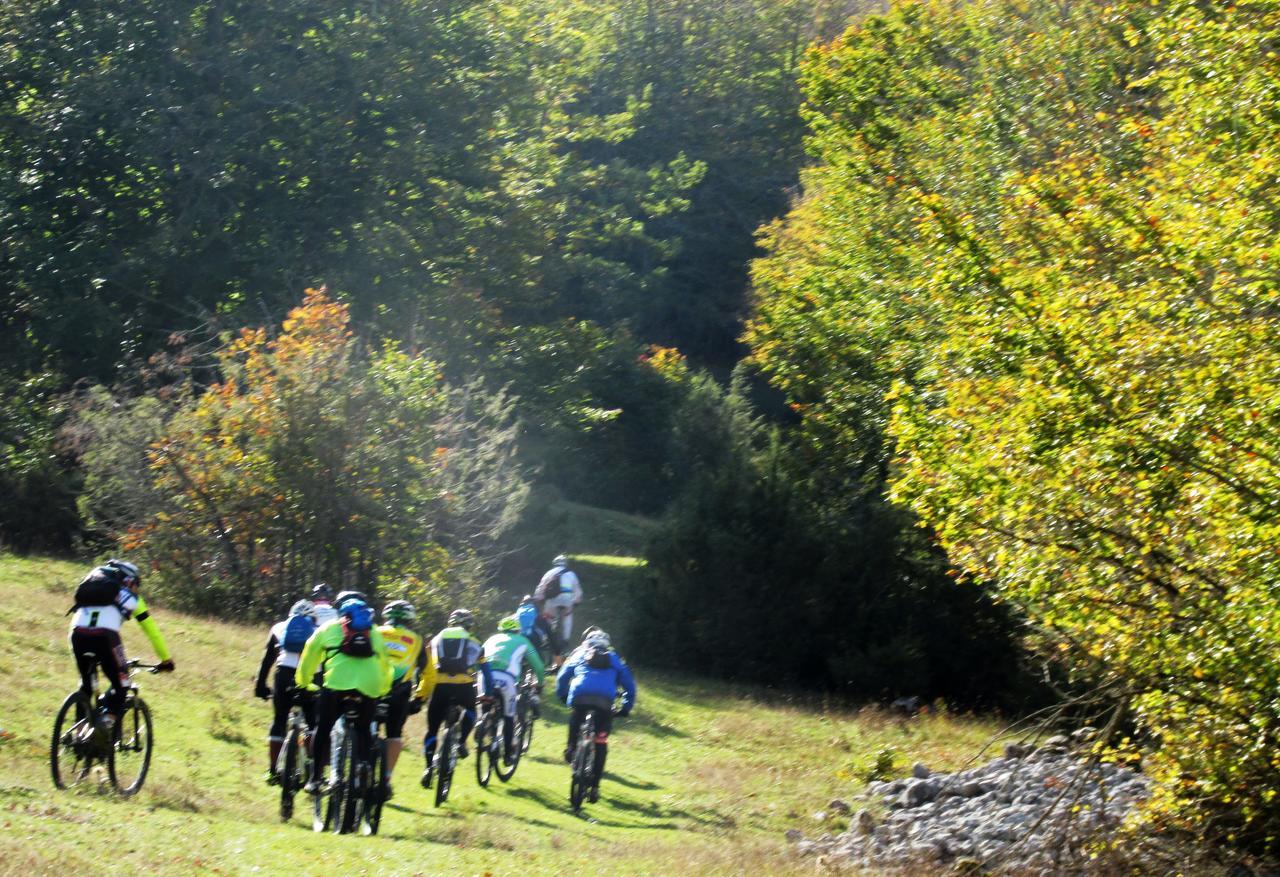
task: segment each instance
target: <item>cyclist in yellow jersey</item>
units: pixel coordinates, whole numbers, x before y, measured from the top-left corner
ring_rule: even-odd
[[[70,631],[70,643],[82,680],[82,688],[87,694],[91,689],[91,679],[99,665],[111,684],[105,699],[107,709],[101,732],[107,735],[123,710],[129,679],[128,667],[120,632],[124,622],[132,618],[138,623],[160,661],[156,668],[161,671],[174,671],[174,666],[168,648],[145,603],[138,593],[140,575],[137,565],[114,559],[91,571],[76,589],[74,607],[67,613],[75,612]]]
[[[475,617],[467,609],[456,609],[450,614],[447,626],[431,640],[427,650],[427,662],[422,672],[414,697],[418,704],[428,702],[427,731],[424,741],[426,765],[421,781],[425,788],[431,783],[431,768],[438,730],[453,705],[462,709],[460,757],[468,757],[465,743],[475,719],[475,681],[477,664],[483,660],[482,645],[470,632]]]
[[[408,627],[417,617],[413,604],[403,600],[394,600],[384,606],[382,613],[384,623],[378,629],[382,637],[393,672],[392,688],[387,697],[388,709],[386,724],[387,750],[387,798],[391,795],[390,780],[402,749],[402,734],[404,725],[411,710],[412,693],[418,676],[426,665],[426,654],[421,636]]]

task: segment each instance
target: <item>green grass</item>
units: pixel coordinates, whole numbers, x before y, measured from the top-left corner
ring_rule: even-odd
[[[0,589],[9,618],[0,632],[0,687],[6,694],[0,728],[0,875],[157,873],[190,874],[665,874],[812,873],[812,862],[793,860],[780,836],[790,826],[818,833],[811,816],[836,795],[851,800],[861,785],[848,777],[886,748],[898,751],[900,770],[918,758],[937,768],[955,767],[974,753],[994,731],[987,722],[940,714],[902,722],[871,712],[853,713],[810,703],[784,703],[764,689],[661,676],[640,670],[640,708],[617,726],[600,802],[575,817],[567,807],[568,769],[558,758],[564,742],[564,712],[556,707],[537,729],[533,750],[510,784],[478,788],[470,760],[464,761],[450,802],[438,810],[418,786],[422,716],[413,718],[405,736],[416,743],[403,757],[381,835],[371,839],[313,834],[298,816],[289,826],[278,823],[275,791],[261,784],[269,708],[250,694],[266,630],[188,617],[157,606],[156,615],[179,665],[176,675],[140,677],[156,723],[156,756],[145,789],[126,801],[96,789],[57,792],[49,779],[47,747],[54,711],[76,679],[65,636],[70,587],[84,571],[81,565],[0,555]],[[640,574],[634,561],[592,556],[580,568],[594,576],[613,569],[623,578],[594,581],[603,606],[628,575]],[[145,641],[131,624],[124,634],[131,656],[149,658]],[[583,623],[605,620],[594,605],[583,610]]]

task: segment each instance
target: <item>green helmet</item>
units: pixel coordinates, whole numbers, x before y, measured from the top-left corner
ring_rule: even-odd
[[[412,604],[404,600],[393,600],[384,606],[382,615],[385,622],[395,625],[412,623],[416,618],[416,610]]]
[[[497,627],[499,631],[511,633],[518,633],[521,628],[519,621],[514,616],[508,616],[503,618],[498,622]]]

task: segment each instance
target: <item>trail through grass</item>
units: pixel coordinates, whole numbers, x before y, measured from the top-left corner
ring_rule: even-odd
[[[895,749],[903,766],[917,756],[937,768],[953,767],[973,753],[993,730],[988,723],[943,715],[900,722],[882,716],[782,703],[765,689],[659,676],[639,669],[640,705],[633,718],[617,723],[601,800],[576,817],[567,807],[568,770],[558,757],[564,745],[565,711],[555,706],[538,726],[531,753],[510,784],[478,788],[470,759],[462,762],[449,803],[438,810],[418,784],[423,716],[412,718],[392,800],[376,839],[314,834],[300,816],[283,826],[278,819],[276,790],[262,784],[269,706],[250,695],[266,631],[154,609],[179,666],[175,675],[139,677],[155,719],[156,756],[144,791],[128,801],[98,790],[58,792],[50,782],[47,749],[54,711],[77,680],[66,640],[65,609],[85,565],[0,555],[0,589],[9,618],[0,632],[0,730],[0,875],[87,874],[488,874],[495,875],[812,873],[812,863],[792,860],[780,836],[789,827],[820,830],[810,816],[835,796],[850,798],[860,787],[848,775],[884,749]],[[584,608],[582,623],[596,622],[635,561],[596,557],[585,559],[592,574],[616,567],[624,578],[595,577],[599,603]],[[131,657],[150,658],[145,640],[131,623],[124,634]]]

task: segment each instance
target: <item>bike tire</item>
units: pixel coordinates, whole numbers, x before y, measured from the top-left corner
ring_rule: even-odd
[[[580,811],[583,802],[591,789],[594,771],[595,739],[593,715],[588,714],[583,723],[573,760],[570,793],[570,801],[572,809],[576,813]]]
[[[345,719],[340,719],[335,724],[335,729],[342,725],[342,735],[339,745],[330,749],[330,788],[325,823],[328,830],[334,833],[349,833],[351,829],[349,817],[351,810],[348,799],[351,790],[349,782],[352,764],[352,754],[354,746],[354,736],[345,726]]]
[[[456,736],[459,732],[454,725],[450,724],[437,749],[435,771],[436,777],[435,806],[439,807],[446,802],[450,791],[456,760]]]
[[[365,828],[364,833],[371,836],[376,835],[379,829],[383,808],[386,800],[385,793],[388,784],[386,742],[378,737],[374,742],[370,760],[371,768],[370,786],[365,792],[364,824]]]
[[[111,782],[121,795],[127,797],[136,794],[142,787],[148,772],[154,744],[152,718],[148,707],[143,699],[135,695],[114,728],[111,750],[108,760],[108,771]]]
[[[518,713],[517,712],[512,738],[511,764],[506,764],[504,757],[506,753],[505,737],[499,732],[499,745],[495,746],[494,767],[500,781],[506,783],[513,777],[519,764],[522,752],[522,730]]]
[[[520,755],[529,752],[534,734],[535,720],[531,717],[532,708],[527,698],[518,705],[517,722],[517,733],[515,738],[518,742],[517,750]]]
[[[288,822],[293,816],[295,796],[305,781],[300,781],[299,731],[290,721],[286,731],[286,737],[276,766],[281,788],[280,799],[280,814],[282,822]]]
[[[66,789],[76,785],[87,777],[96,759],[85,753],[81,745],[73,742],[72,735],[77,734],[84,722],[90,720],[91,710],[88,697],[79,691],[74,691],[65,698],[56,716],[51,737],[50,758],[52,779],[57,788]]]
[[[478,784],[483,788],[488,786],[494,769],[493,749],[494,741],[494,729],[490,715],[486,714],[476,725],[475,740],[475,765]]]

